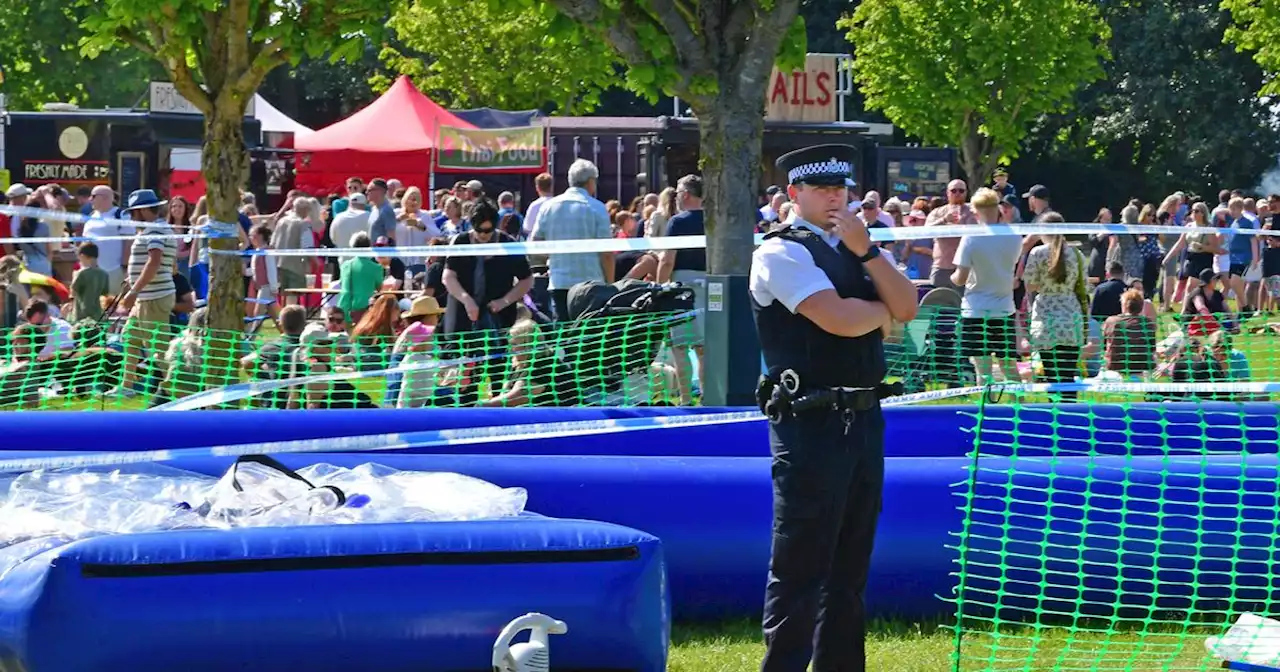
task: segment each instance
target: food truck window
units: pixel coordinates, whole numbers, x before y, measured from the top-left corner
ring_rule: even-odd
[[[889,161],[887,165],[887,179],[890,195],[904,194],[932,196],[945,194],[946,184],[951,180],[949,161],[917,161],[906,160],[902,161]]]
[[[142,152],[119,152],[117,156],[118,191],[123,201],[132,191],[146,187],[146,154]]]

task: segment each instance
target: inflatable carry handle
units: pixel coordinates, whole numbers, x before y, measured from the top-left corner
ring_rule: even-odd
[[[301,482],[311,490],[316,490],[316,486],[296,472],[270,456],[264,455],[247,455],[237,458],[231,469],[231,486],[237,492],[244,492],[243,487],[239,481],[238,472],[240,465],[247,463],[253,463],[279,472],[286,477]],[[347,498],[342,490],[334,486],[324,486],[320,489],[330,490],[336,495],[338,507],[345,505]]]

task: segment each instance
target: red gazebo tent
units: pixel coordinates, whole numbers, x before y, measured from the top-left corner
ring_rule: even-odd
[[[442,125],[466,129],[477,128],[435,103],[419,91],[406,76],[401,76],[388,91],[369,105],[349,117],[310,134],[296,136],[295,186],[311,194],[345,193],[345,180],[350,177],[398,179],[406,186],[416,186],[428,193],[438,127]]]

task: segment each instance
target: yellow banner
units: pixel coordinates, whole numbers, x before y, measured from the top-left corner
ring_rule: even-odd
[[[545,129],[539,126],[493,129],[464,129],[440,125],[436,155],[436,167],[440,170],[473,171],[477,170],[500,171],[523,171],[542,170],[546,167]]]

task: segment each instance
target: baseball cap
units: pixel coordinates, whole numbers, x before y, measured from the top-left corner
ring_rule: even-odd
[[[435,327],[427,325],[421,322],[417,322],[409,326],[402,334],[402,338],[406,339],[409,344],[414,345],[418,345],[427,342],[431,337],[434,331]]]
[[[470,180],[466,185],[466,189],[477,192],[483,192],[483,184],[478,180]]]
[[[27,196],[33,193],[33,190],[22,183],[14,183],[6,190],[5,195],[8,198],[13,198]]]
[[[1050,191],[1045,185],[1038,184],[1031,187],[1029,191],[1023,194],[1023,198],[1037,198],[1043,200],[1050,200]]]
[[[366,195],[362,193],[354,193],[349,196],[348,199],[349,204],[354,205],[368,205],[368,199]]]
[[[301,345],[311,345],[328,344],[337,340],[328,331],[324,325],[313,323],[307,325],[300,336],[299,341]]]

